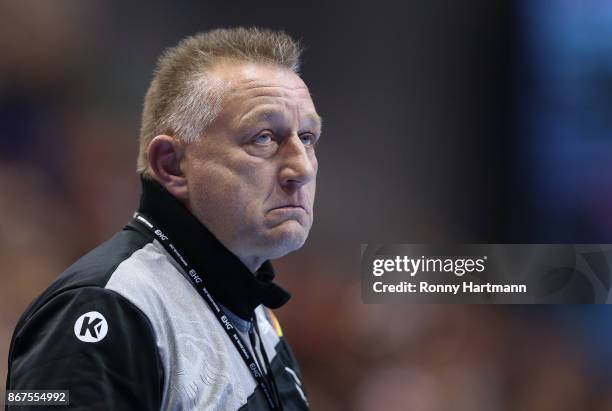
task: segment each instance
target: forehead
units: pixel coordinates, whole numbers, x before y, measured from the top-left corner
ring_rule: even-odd
[[[223,88],[223,105],[221,115],[245,115],[250,112],[257,111],[262,111],[265,115],[269,115],[280,110],[287,110],[306,118],[319,120],[307,86],[299,76],[287,68],[256,63],[250,63],[227,61],[217,65],[211,74],[215,77],[215,81]]]

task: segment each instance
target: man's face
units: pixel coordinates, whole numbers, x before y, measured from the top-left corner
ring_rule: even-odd
[[[231,251],[235,254],[253,271],[266,259],[277,258],[301,247],[306,239],[313,221],[313,204],[315,195],[317,164],[314,145],[320,136],[321,124],[308,90],[303,81],[289,69],[253,63],[224,62],[218,65],[213,72],[214,80],[223,84],[226,91],[221,112],[197,142],[187,145],[181,166],[187,178],[189,195],[188,206],[192,213]]]

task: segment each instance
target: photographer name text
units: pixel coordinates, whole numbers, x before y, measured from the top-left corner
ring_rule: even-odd
[[[375,259],[372,263],[372,276],[380,277],[387,273],[406,273],[412,280],[417,274],[430,273],[443,273],[452,274],[451,278],[459,278],[468,273],[477,276],[486,270],[487,256],[477,257],[427,257],[423,256],[417,257],[397,256],[393,258]],[[401,281],[389,284],[382,281],[375,281],[372,285],[374,293],[424,293],[435,294],[484,293],[527,293],[527,284],[495,284],[488,282],[482,282],[466,281],[440,284],[426,281]]]

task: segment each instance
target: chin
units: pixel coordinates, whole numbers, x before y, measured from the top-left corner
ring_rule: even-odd
[[[300,248],[303,246],[308,236],[308,230],[297,223],[291,224],[283,224],[283,226],[288,225],[290,227],[276,227],[267,239],[265,248],[267,249],[266,255],[267,253],[269,259],[279,258]]]

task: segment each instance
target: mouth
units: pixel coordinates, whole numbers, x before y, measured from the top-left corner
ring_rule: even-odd
[[[297,204],[284,204],[282,205],[270,208],[266,213],[266,220],[269,225],[274,227],[289,222],[296,222],[303,227],[309,226],[310,214],[303,205]]]
[[[302,205],[296,204],[288,204],[280,206],[271,208],[269,211],[280,210],[288,210],[286,211],[295,210],[301,210],[306,211],[304,207]]]

